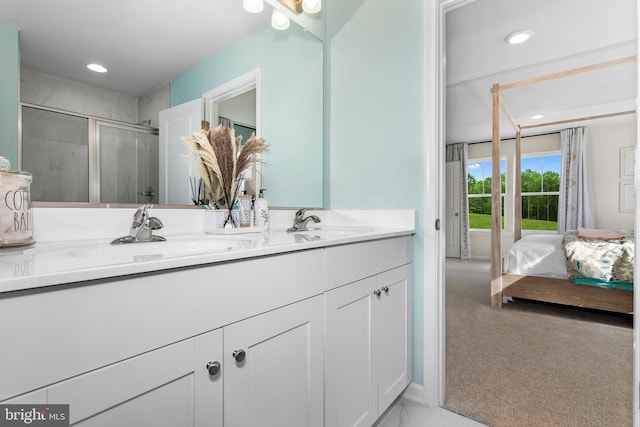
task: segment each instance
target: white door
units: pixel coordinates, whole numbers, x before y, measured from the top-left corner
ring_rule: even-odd
[[[446,207],[445,211],[446,229],[446,257],[456,258],[460,258],[461,254],[460,241],[461,232],[460,213],[461,208],[460,195],[460,176],[461,164],[456,160],[451,162],[446,162]]]
[[[323,298],[321,295],[242,321],[224,328],[224,427],[320,427],[324,426],[323,407]]]
[[[159,203],[164,204],[193,205],[191,185],[191,178],[199,179],[199,174],[193,169],[190,159],[189,147],[182,141],[182,137],[189,136],[201,129],[202,111],[202,100],[199,98],[159,112]]]

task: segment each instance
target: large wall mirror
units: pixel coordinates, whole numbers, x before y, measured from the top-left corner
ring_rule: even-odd
[[[323,135],[323,43],[309,31],[292,22],[286,31],[277,31],[270,26],[267,18],[264,24],[183,72],[171,77],[169,81],[143,94],[122,93],[47,73],[45,68],[21,64],[20,167],[34,174],[32,193],[35,206],[56,206],[60,203],[93,206],[115,206],[146,202],[148,189],[155,193],[151,202],[163,204],[160,181],[162,156],[159,145],[159,112],[198,99],[202,101],[204,94],[252,70],[260,69],[262,90],[254,96],[259,113],[253,122],[244,119],[234,120],[250,133],[253,127],[271,146],[270,152],[265,155],[256,186],[267,188],[270,205],[276,207],[322,207]],[[187,178],[168,175],[165,180],[184,186],[187,196],[180,205],[192,206]],[[228,3],[241,8],[241,2],[234,0],[217,0]],[[79,176],[83,179],[82,187],[74,188]],[[264,13],[270,15],[271,7],[268,1]],[[174,135],[173,144],[184,144]],[[181,61],[178,56],[166,60]],[[52,126],[61,127],[51,133]],[[223,108],[236,108],[229,104]]]

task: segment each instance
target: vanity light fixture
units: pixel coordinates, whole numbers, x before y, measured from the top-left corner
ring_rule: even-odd
[[[107,68],[99,64],[93,63],[91,63],[87,65],[87,68],[91,70],[92,71],[99,73],[105,73],[107,72]]]
[[[290,22],[289,18],[280,11],[278,9],[274,9],[272,13],[271,24],[274,29],[279,30],[285,30],[289,28]]]
[[[539,120],[543,118],[545,116],[541,113],[535,113],[531,115],[530,114],[530,119],[535,120]]]
[[[530,39],[533,34],[533,31],[527,30],[522,30],[511,33],[505,37],[505,42],[511,45],[515,45],[523,43]]]
[[[259,13],[263,11],[264,5],[263,0],[243,0],[243,7],[247,12],[254,13]]]
[[[322,7],[322,0],[277,0],[278,2],[297,15],[302,13],[313,14],[318,13]],[[289,27],[289,17],[280,10],[274,8],[271,21],[273,29],[284,30]],[[261,4],[263,0],[243,0],[245,5],[249,2],[255,2],[260,1]],[[246,6],[245,9],[249,10]]]

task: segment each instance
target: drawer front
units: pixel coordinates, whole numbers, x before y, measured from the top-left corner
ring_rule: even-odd
[[[408,263],[412,261],[412,239],[410,235],[401,237],[329,247],[325,250],[325,269],[326,275],[325,290],[329,290],[382,272]]]

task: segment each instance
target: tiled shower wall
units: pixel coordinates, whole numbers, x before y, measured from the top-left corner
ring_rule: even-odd
[[[25,68],[21,68],[20,81],[20,101],[92,116],[131,123],[136,123],[146,120],[151,120],[152,127],[158,127],[158,112],[169,107],[169,82],[139,97],[120,93],[113,91],[52,76]]]

